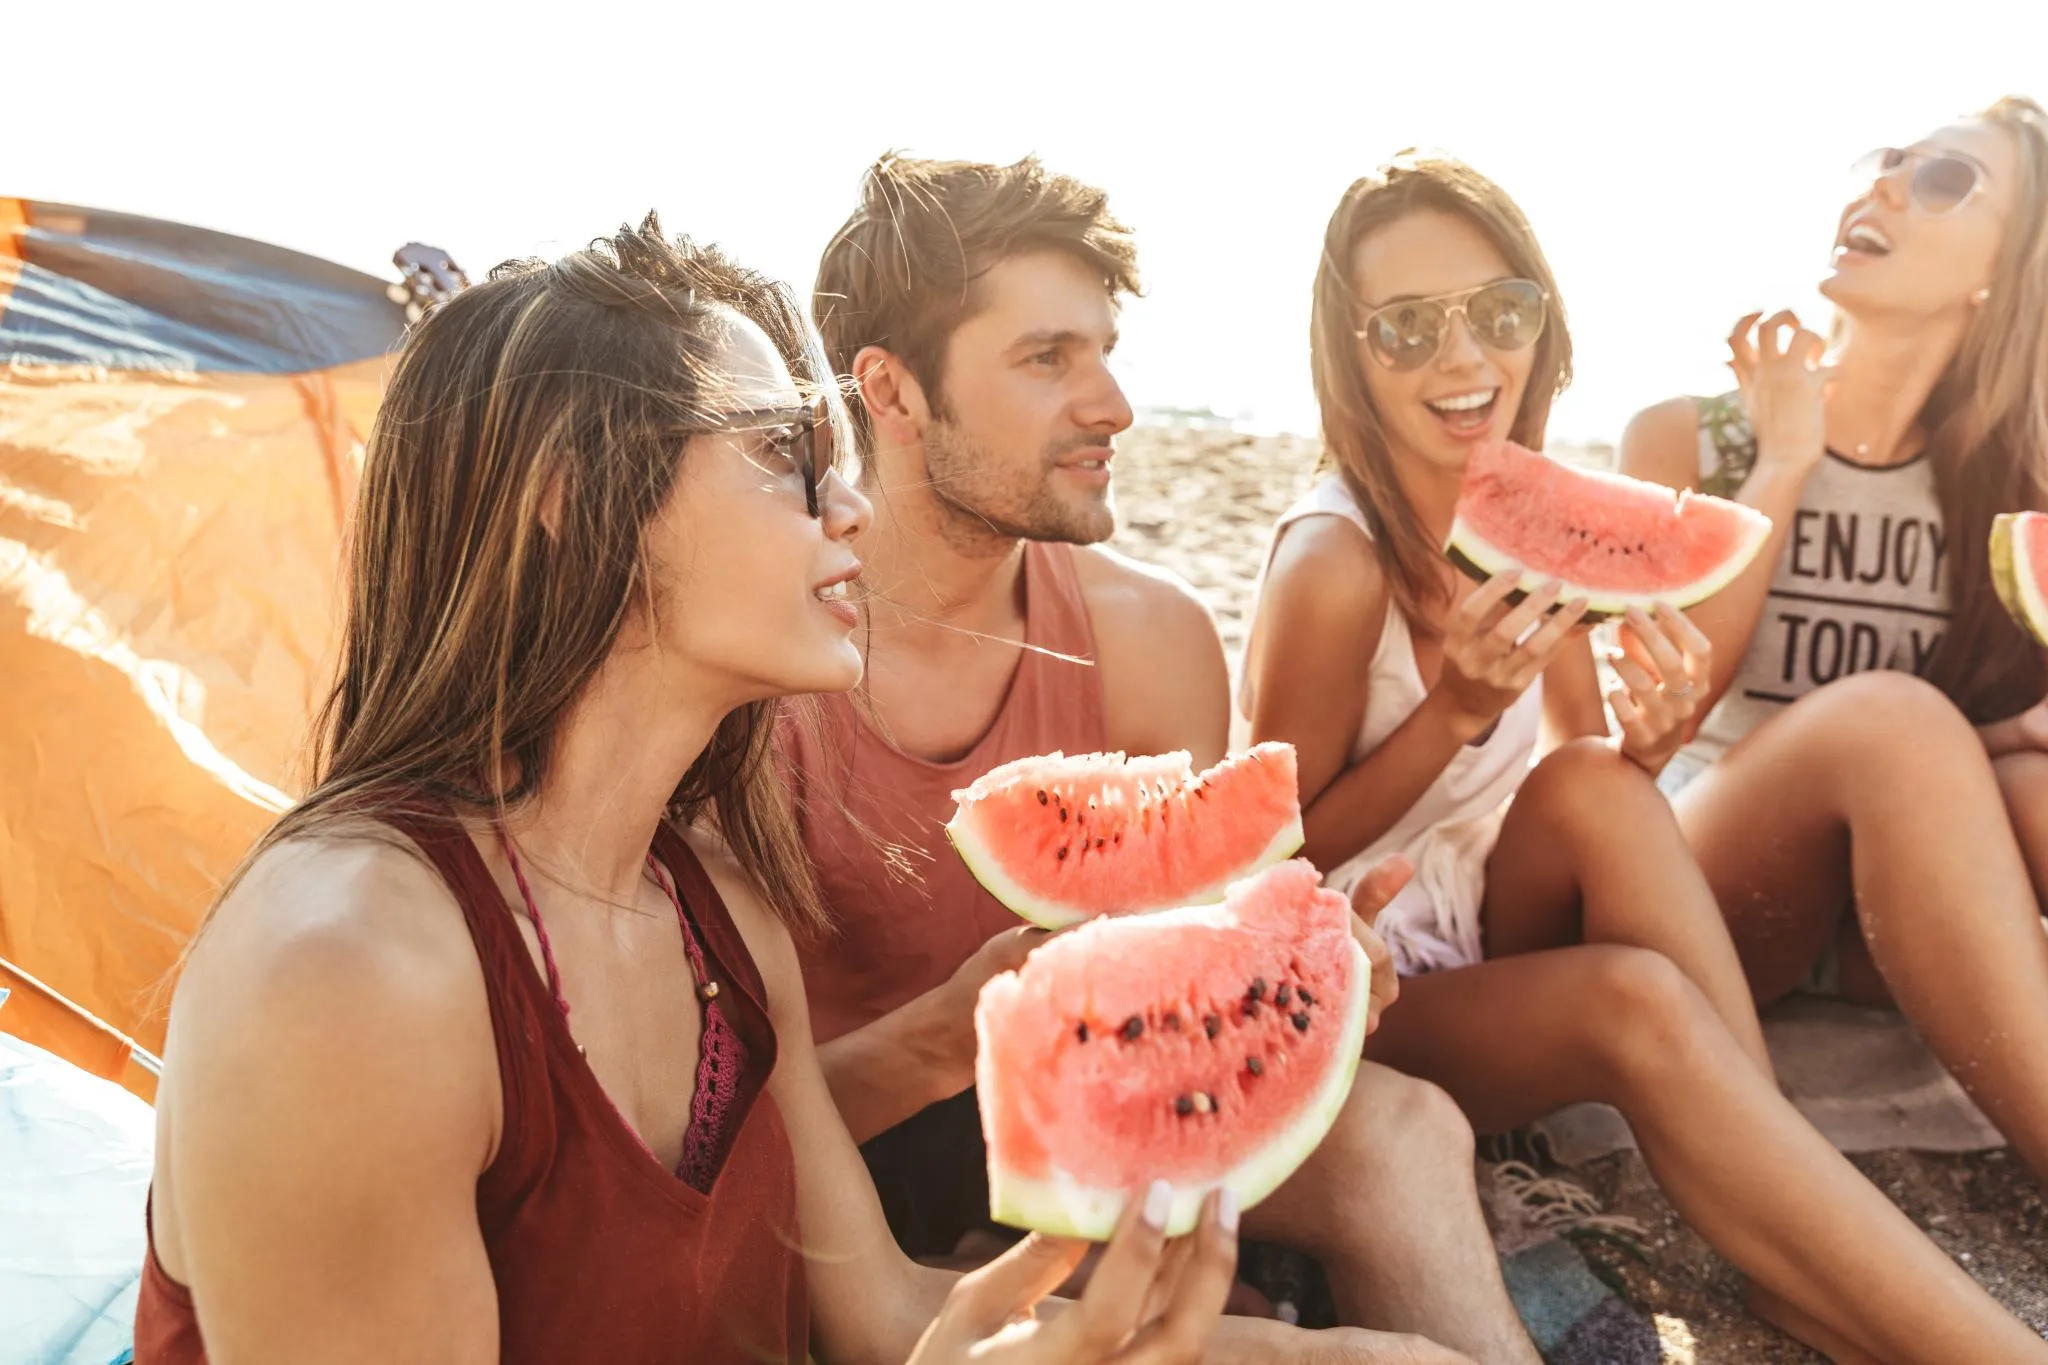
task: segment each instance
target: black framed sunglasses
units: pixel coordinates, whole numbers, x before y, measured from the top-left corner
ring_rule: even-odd
[[[836,433],[829,404],[822,395],[809,403],[742,410],[719,415],[695,430],[726,432],[758,431],[767,435],[778,455],[788,459],[803,481],[807,511],[814,519],[821,515],[819,487],[823,472],[836,466]]]
[[[1547,322],[1547,297],[1542,287],[1534,281],[1514,277],[1450,294],[1396,301],[1372,310],[1355,333],[1383,366],[1398,372],[1413,371],[1436,358],[1449,335],[1452,316],[1462,315],[1478,344],[1496,351],[1519,351],[1536,342]]]
[[[1961,154],[1880,146],[1857,160],[1852,169],[1859,184],[1873,184],[1911,165],[1908,193],[1912,204],[1931,216],[1941,216],[1960,210],[1984,184],[1985,168]]]

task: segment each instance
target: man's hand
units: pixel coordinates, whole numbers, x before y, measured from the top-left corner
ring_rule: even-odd
[[[1371,967],[1370,995],[1366,1033],[1369,1037],[1378,1026],[1382,1012],[1398,998],[1399,982],[1390,952],[1372,925],[1381,911],[1396,897],[1414,874],[1413,864],[1405,855],[1393,854],[1369,869],[1352,890],[1353,934],[1365,952]]]
[[[963,1057],[971,1068],[975,1052],[974,1011],[982,987],[993,977],[1018,968],[1036,947],[1051,937],[1050,932],[1027,924],[996,933],[955,971],[938,994],[943,1004],[942,1026],[950,1039],[958,1039],[956,1056]]]

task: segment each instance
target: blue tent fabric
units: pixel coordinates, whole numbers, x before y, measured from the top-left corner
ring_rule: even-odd
[[[0,362],[94,366],[120,370],[294,373],[318,370],[383,354],[394,348],[406,325],[405,292],[384,280],[311,256],[219,232],[122,213],[35,201],[20,201],[24,223],[0,247],[0,255],[19,257],[18,278],[0,290]]]
[[[7,1365],[108,1365],[129,1348],[146,1244],[144,1205],[153,1162],[154,1112],[143,1100],[13,1036],[0,1033],[0,1361]]]

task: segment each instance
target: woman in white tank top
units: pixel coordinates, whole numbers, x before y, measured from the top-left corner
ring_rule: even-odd
[[[1466,456],[1476,441],[1509,437],[1540,447],[1550,400],[1569,375],[1569,338],[1551,273],[1522,214],[1499,188],[1457,162],[1408,158],[1351,186],[1330,221],[1314,296],[1311,354],[1332,473],[1282,519],[1261,588],[1240,696],[1254,739],[1286,739],[1298,749],[1308,856],[1345,885],[1386,853],[1407,853],[1417,876],[1377,921],[1407,975],[1366,1054],[1444,1086],[1484,1132],[1518,1126],[1571,1102],[1600,1099],[1622,1110],[1673,1205],[1764,1291],[1757,1301],[1782,1324],[1824,1347],[1894,1362],[2048,1362],[2048,1346],[1990,1299],[1796,1112],[1774,1085],[1744,974],[1711,891],[1652,777],[1677,749],[1711,664],[1709,642],[1677,612],[1630,619],[1640,657],[1615,663],[1622,684],[1609,698],[1621,732],[1611,738],[1576,603],[1557,603],[1556,584],[1511,605],[1506,577],[1475,588],[1441,554]]]
[[[1623,467],[1639,476],[1734,497],[1773,516],[1774,540],[1739,581],[1693,614],[1715,645],[1711,712],[1668,778],[1683,827],[1719,895],[1756,996],[1766,1003],[1804,984],[1877,1005],[1894,1000],[2040,1178],[2048,1181],[2048,950],[2039,893],[2048,883],[2048,678],[2040,650],[2002,612],[1987,569],[1989,524],[1995,512],[2048,508],[2048,112],[2011,98],[1912,145],[1873,154],[1864,191],[1843,210],[1824,293],[1837,309],[1834,352],[1789,314],[1741,321],[1730,341],[1740,392],[1716,399],[1676,399],[1638,415],[1621,443]]]

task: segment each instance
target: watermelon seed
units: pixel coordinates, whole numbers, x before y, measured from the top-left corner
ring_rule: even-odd
[[[1248,1019],[1256,1017],[1258,1010],[1258,1002],[1257,997],[1249,997],[1242,1004],[1243,1015]]]
[[[1305,1032],[1309,1029],[1310,1020],[1307,1012],[1298,1012],[1291,1015],[1291,1020],[1298,1031]]]
[[[1221,1018],[1213,1013],[1204,1017],[1204,1028],[1207,1037],[1211,1039],[1216,1037],[1221,1027]]]
[[[1176,1012],[1167,1012],[1162,1019],[1162,1026],[1171,1031],[1178,1031],[1180,1027],[1180,1018]]]
[[[1037,800],[1041,806],[1047,805],[1049,800],[1047,792],[1043,789],[1037,790]]]
[[[1119,847],[1121,843],[1121,831],[1117,831],[1113,837],[1113,842]]]
[[[1300,988],[1297,993],[1300,1002],[1304,1007],[1313,1006],[1314,1001],[1307,988]]]
[[[1197,1112],[1206,1114],[1213,1111],[1216,1107],[1213,1097],[1205,1092],[1196,1092],[1193,1098],[1193,1106]]]
[[[1057,850],[1057,859],[1063,861],[1068,857],[1068,847],[1063,845]]]
[[[1193,792],[1198,799],[1206,800],[1206,791],[1205,786],[1197,785]]]
[[[1245,1065],[1250,1074],[1256,1077],[1262,1075],[1264,1068],[1262,1060],[1256,1056],[1249,1056]]]
[[[1062,823],[1068,822],[1069,814],[1063,804],[1059,809],[1059,818]]]
[[[1176,1097],[1174,1101],[1175,1113],[1181,1116],[1185,1116],[1193,1112],[1195,1105],[1193,1098],[1189,1095],[1183,1094]]]
[[[1264,999],[1268,988],[1267,983],[1263,977],[1255,977],[1250,986],[1248,992],[1249,999],[1253,1001],[1259,1001]]]
[[[1098,851],[1104,848],[1106,841],[1098,836],[1095,842],[1095,846]]]
[[[1135,1041],[1141,1036],[1144,1026],[1142,1018],[1134,1015],[1127,1019],[1121,1030],[1122,1037],[1127,1041]]]
[[[1289,1004],[1292,994],[1290,987],[1284,983],[1279,986],[1274,995],[1274,1003],[1278,1006],[1284,1008]]]
[[[1079,1042],[1084,1043],[1088,1042],[1090,1037],[1088,1027],[1085,1020],[1077,1025],[1076,1035]]]

